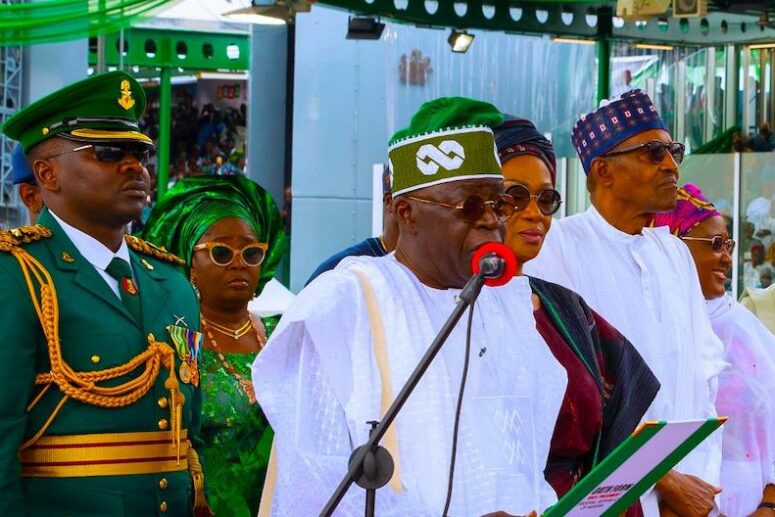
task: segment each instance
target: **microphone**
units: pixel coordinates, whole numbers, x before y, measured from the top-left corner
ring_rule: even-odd
[[[517,268],[517,260],[511,249],[507,246],[498,242],[489,242],[479,246],[473,254],[471,266],[473,274],[481,274],[485,279],[485,285],[495,287],[503,285],[509,282],[512,277],[516,274]]]

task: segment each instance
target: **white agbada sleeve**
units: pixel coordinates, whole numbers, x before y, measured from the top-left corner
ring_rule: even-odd
[[[713,328],[725,346],[725,358],[730,365],[719,377],[719,391],[717,406],[719,414],[731,417],[724,427],[721,473],[721,511],[730,516],[748,515],[754,512],[761,500],[762,492],[766,485],[775,483],[775,385],[775,338],[757,318],[729,296],[725,296],[707,302]]]
[[[724,359],[724,346],[712,328],[695,263],[688,248],[684,246],[680,250],[684,257],[684,267],[691,272],[687,299],[687,303],[690,308],[691,334],[695,340],[694,350],[698,353],[697,359],[703,366],[700,375],[705,384],[705,391],[696,390],[694,400],[690,402],[693,408],[702,408],[701,415],[707,418],[717,418],[716,402],[718,394],[719,375],[727,365]],[[697,476],[707,482],[716,486],[720,485],[722,438],[724,431],[724,425],[704,441],[681,462],[676,466],[676,470]]]
[[[346,466],[353,449],[362,443],[353,443],[353,437],[361,435],[353,428],[357,425],[364,427],[366,423],[348,421],[344,409],[351,397],[353,368],[364,366],[353,364],[347,345],[358,340],[368,342],[368,329],[359,328],[357,318],[347,317],[359,312],[362,301],[356,279],[340,272],[331,272],[321,276],[298,296],[275,330],[270,341],[254,363],[253,378],[259,402],[275,433],[274,451],[277,468],[274,492],[271,496],[271,516],[316,515],[323,507],[346,471]],[[377,492],[377,515],[433,515],[413,498],[412,494],[396,494],[386,487]],[[353,484],[338,508],[337,515],[360,515],[364,509],[364,490]],[[310,333],[320,336],[333,336],[328,342],[315,342]],[[262,506],[270,502],[262,499]]]

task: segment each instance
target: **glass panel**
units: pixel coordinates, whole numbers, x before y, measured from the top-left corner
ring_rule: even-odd
[[[729,236],[734,235],[733,226],[736,216],[734,208],[734,154],[695,154],[686,157],[680,168],[680,184],[692,183],[698,186],[709,200],[713,203],[726,220]],[[729,272],[727,286],[727,291],[732,291],[732,271]]]
[[[685,143],[690,151],[699,148],[705,141],[705,126],[707,91],[707,65],[706,50],[704,49],[690,55],[685,59],[686,69],[685,97],[684,101],[686,108],[684,115],[685,119]]]
[[[589,194],[586,187],[586,175],[583,169],[581,162],[578,158],[571,158],[566,161],[567,165],[567,170],[568,186],[566,204],[567,202],[566,215],[568,216],[585,211],[590,205]]]
[[[727,86],[726,83],[726,48],[716,48],[712,67],[713,83],[712,102],[708,106],[708,114],[711,122],[710,127],[711,133],[706,140],[706,142],[720,136],[725,130],[733,125],[733,123],[727,123],[724,119],[724,110],[726,99]]]
[[[741,273],[738,285],[742,294],[742,287],[766,287],[772,282],[773,270],[775,262],[775,249],[773,235],[775,228],[775,205],[772,201],[775,197],[775,155],[768,153],[743,153],[741,171],[741,221],[739,263]]]

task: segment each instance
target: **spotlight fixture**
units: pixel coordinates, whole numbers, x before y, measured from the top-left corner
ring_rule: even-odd
[[[251,6],[224,13],[222,15],[228,17],[240,22],[268,25],[281,25],[293,22],[296,13],[301,12],[309,12],[310,8],[310,3],[305,0],[251,0]]]
[[[346,39],[355,40],[379,40],[385,28],[385,24],[380,22],[379,20],[371,17],[350,17],[348,21],[348,30],[346,35]]]
[[[448,39],[452,52],[459,53],[466,53],[473,42],[475,35],[471,34],[464,30],[460,31],[452,29]]]

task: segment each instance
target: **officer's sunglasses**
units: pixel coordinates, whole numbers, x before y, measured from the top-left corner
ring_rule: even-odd
[[[528,206],[531,200],[535,199],[540,212],[545,215],[551,215],[557,212],[561,205],[562,201],[560,193],[553,189],[546,189],[535,195],[531,194],[529,190],[523,185],[516,184],[507,188],[506,192],[514,201],[515,207],[514,211],[519,212],[525,210]]]
[[[48,157],[47,159],[52,159],[69,153],[82,151],[88,149],[93,149],[95,155],[98,161],[105,163],[118,163],[124,160],[128,153],[136,159],[144,166],[149,162],[151,154],[150,150],[146,146],[128,145],[123,146],[96,144],[87,144]]]
[[[250,244],[240,249],[236,249],[224,243],[216,242],[207,242],[196,245],[192,250],[196,251],[208,249],[210,258],[212,262],[219,266],[226,267],[232,264],[237,254],[239,254],[244,264],[251,267],[257,267],[262,263],[265,257],[268,247],[268,243],[258,243]]]
[[[658,164],[663,161],[665,154],[669,152],[676,164],[680,164],[683,161],[685,152],[685,145],[679,142],[671,142],[651,141],[602,154],[606,157],[630,153],[643,149],[648,150],[651,160],[654,164]]]
[[[501,195],[497,200],[486,200],[481,196],[474,194],[469,194],[460,205],[455,205],[432,200],[409,196],[406,198],[420,202],[457,210],[460,210],[462,215],[465,220],[472,223],[478,221],[485,215],[486,207],[491,207],[496,216],[500,221],[504,222],[512,216],[515,210],[514,201],[509,195]]]
[[[719,235],[711,237],[681,237],[682,240],[691,241],[701,241],[710,242],[713,251],[720,252],[724,247],[731,256],[737,243],[732,239],[724,239]]]

